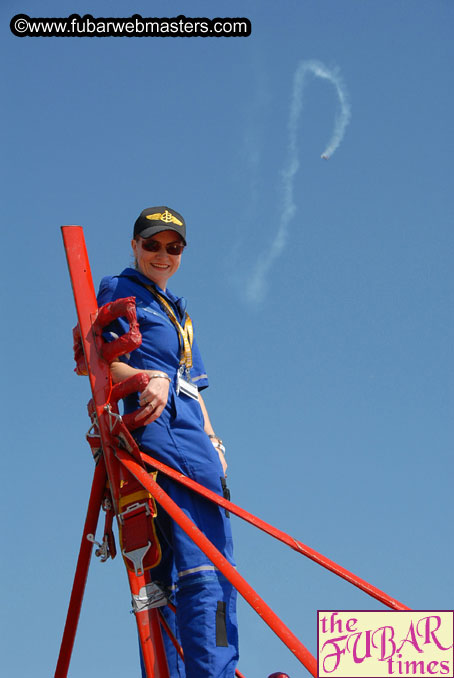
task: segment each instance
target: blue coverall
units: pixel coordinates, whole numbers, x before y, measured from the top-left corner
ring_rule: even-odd
[[[141,449],[222,496],[223,470],[217,453],[204,429],[203,413],[197,400],[175,392],[176,377],[180,362],[180,346],[177,330],[162,307],[145,285],[154,286],[159,293],[164,293],[137,270],[128,267],[118,276],[107,276],[101,282],[98,298],[99,306],[116,299],[131,296],[136,298],[137,317],[142,337],[142,344],[123,360],[136,369],[163,370],[171,379],[167,404],[159,419],[133,433]],[[175,591],[177,611],[177,631],[185,656],[184,667],[164,633],[170,676],[190,678],[233,678],[238,658],[238,635],[236,615],[236,590],[178,525],[158,506],[157,526],[163,555],[161,562],[152,572],[152,579]],[[159,473],[158,481],[163,488],[230,562],[234,564],[230,522],[222,509]],[[195,338],[192,347],[193,365],[190,376],[200,390],[208,386],[208,380]],[[164,295],[180,319],[185,312],[185,299],[177,298],[168,289]],[[124,400],[125,414],[139,408],[138,394],[133,394]],[[118,335],[127,330],[127,324],[120,319],[109,328]]]

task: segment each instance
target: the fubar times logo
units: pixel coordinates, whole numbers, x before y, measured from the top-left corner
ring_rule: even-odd
[[[318,610],[318,678],[385,678],[415,677],[432,678],[437,675],[446,678],[454,678],[454,611],[334,611]]]

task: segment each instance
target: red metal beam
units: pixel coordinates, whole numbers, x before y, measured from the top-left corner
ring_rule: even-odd
[[[82,228],[78,226],[62,226],[62,232],[76,308],[81,339],[93,397],[94,412],[102,443],[104,461],[116,514],[118,511],[117,501],[118,495],[120,466],[113,453],[107,409],[112,388],[109,365],[102,357],[102,351],[104,344],[101,334],[103,329],[95,322],[98,315],[98,307]],[[169,674],[163,646],[159,622],[155,613],[144,615],[140,613],[135,615],[142,646],[144,662],[148,678],[169,678]],[[62,672],[55,678],[65,678],[70,658],[69,642],[65,642],[64,659],[61,664]],[[143,582],[141,578],[131,574],[129,578],[132,592],[137,593]],[[71,619],[75,614],[71,598],[68,615]],[[75,624],[71,622],[68,638]]]
[[[92,542],[87,539],[88,534],[95,534],[106,483],[106,471],[104,462],[101,458],[95,470],[84,527],[82,537],[80,549],[68,610],[59,656],[55,672],[55,678],[67,678],[70,661],[79,619],[93,546]]]
[[[274,527],[238,506],[213,492],[179,472],[167,466],[145,453],[141,453],[142,460],[159,471],[172,478],[253,525],[289,546],[296,551],[304,555],[323,567],[349,582],[389,607],[396,610],[409,610],[407,606],[391,597],[387,594],[311,548],[282,531]]]
[[[142,658],[149,678],[169,678],[169,671],[162,638],[160,626],[160,618],[158,609],[149,609],[135,613],[137,624],[139,637],[142,653]],[[131,590],[137,589],[137,579],[133,572],[128,571]],[[139,578],[143,580],[141,583],[145,584],[144,576]]]
[[[184,662],[184,654],[181,646],[167,621],[162,612],[161,608],[158,608],[159,612],[159,620],[161,625],[174,646],[177,653]]]
[[[86,362],[89,367],[89,379],[98,414],[102,413],[103,407],[109,400],[111,384],[109,366],[104,362],[99,360],[92,324],[97,317],[97,302],[82,227],[78,226],[62,226],[62,233],[67,260],[84,350]]]

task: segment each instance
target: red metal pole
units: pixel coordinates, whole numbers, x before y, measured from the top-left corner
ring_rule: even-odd
[[[136,620],[142,653],[142,657],[146,672],[148,678],[169,678],[169,671],[161,633],[159,617],[157,609],[152,609],[135,612]],[[130,586],[132,592],[137,591],[147,583],[144,575],[138,576],[128,570],[128,575]]]
[[[101,458],[95,470],[90,496],[77,565],[68,610],[59,656],[55,673],[55,678],[67,678],[67,675],[79,619],[88,572],[93,545],[87,538],[88,534],[95,534],[106,483],[106,471],[104,462]]]
[[[153,496],[172,518],[191,538],[194,542],[209,558],[253,608],[263,619],[314,677],[317,675],[317,664],[314,657],[286,625],[279,618],[269,606],[260,598],[256,592],[177,505],[131,456],[120,449],[116,447],[116,457],[129,471]]]
[[[95,408],[96,417],[103,448],[103,456],[111,490],[115,510],[118,514],[117,500],[119,483],[119,464],[114,456],[110,441],[110,432],[106,407],[109,403],[112,386],[109,365],[101,358],[103,343],[100,328],[94,329],[93,324],[99,314],[82,227],[78,226],[62,226],[62,232],[76,308],[80,332]],[[142,627],[146,626],[144,618],[136,618],[140,637],[146,638],[148,644],[153,643],[153,648],[149,653],[157,656],[153,666],[146,666],[148,678],[167,678],[168,676],[159,623],[151,616],[147,631]],[[65,672],[55,678],[66,678]],[[148,655],[148,648],[144,647],[144,654]]]
[[[394,610],[407,610],[411,608],[396,600],[377,588],[306,545],[250,513],[199,484],[193,480],[144,453],[141,453],[141,457],[144,462],[210,500],[265,532],[342,578]]]
[[[105,362],[100,360],[97,350],[95,335],[92,326],[97,314],[97,303],[82,227],[78,226],[62,226],[62,232],[79,324],[86,362],[89,369],[89,379],[98,416],[100,416],[109,400],[111,386],[109,366]]]
[[[174,646],[176,651],[182,660],[184,661],[184,654],[181,646],[174,634],[162,612],[160,608],[158,608],[159,620],[161,625]]]

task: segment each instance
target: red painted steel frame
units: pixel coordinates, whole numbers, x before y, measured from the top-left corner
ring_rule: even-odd
[[[407,606],[391,597],[385,593],[311,548],[282,531],[274,527],[238,506],[213,492],[179,472],[167,466],[145,453],[141,453],[142,460],[159,471],[163,473],[222,507],[289,546],[296,551],[309,558],[318,564],[338,575],[389,607],[396,610],[410,610]]]

